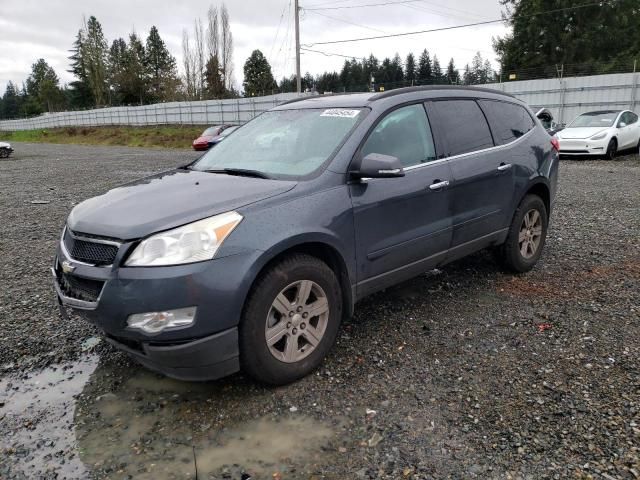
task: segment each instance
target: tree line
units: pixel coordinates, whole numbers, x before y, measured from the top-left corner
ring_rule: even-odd
[[[95,16],[90,16],[79,29],[70,51],[70,72],[75,78],[67,85],[61,85],[58,75],[45,59],[38,59],[32,66],[30,74],[21,87],[10,81],[0,100],[0,118],[12,118],[37,115],[46,112],[107,106],[138,105],[168,101],[209,99],[234,97],[240,94],[234,89],[233,70],[233,37],[231,32],[229,15],[226,5],[222,3],[221,7],[211,6],[208,10],[205,29],[201,19],[195,19],[193,35],[183,29],[182,47],[184,75],[179,75],[175,57],[170,53],[156,26],[152,26],[145,39],[135,32],[130,33],[127,38],[118,38],[109,43],[104,34],[102,26]]]
[[[633,71],[634,61],[640,53],[640,11],[638,0],[604,0],[598,3],[581,0],[499,0],[506,10],[508,22],[512,32],[494,40],[493,46],[499,58],[500,68],[504,75],[519,71],[517,78],[527,79],[529,72],[534,72],[539,76],[554,76],[560,68],[564,76]]]
[[[476,85],[496,81],[496,75],[489,61],[483,58],[478,51],[470,64],[466,64],[461,75],[452,57],[444,70],[436,55],[431,56],[428,50],[424,49],[417,58],[413,53],[409,53],[403,61],[398,53],[392,58],[385,58],[381,61],[372,54],[362,59],[346,59],[340,72],[325,72],[314,76],[307,72],[302,78],[302,90],[307,91],[316,91],[320,93],[333,92],[356,92],[396,88],[404,86],[438,84],[453,84]],[[275,81],[269,63],[260,50],[255,50],[244,65],[244,87],[245,95],[261,95],[278,92],[296,92],[296,75],[282,78],[279,83]]]

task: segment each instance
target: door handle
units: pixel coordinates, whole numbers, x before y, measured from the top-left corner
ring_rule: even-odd
[[[436,191],[434,190],[439,190],[448,186],[449,186],[449,181],[441,181],[437,180],[429,186],[430,189]]]
[[[506,164],[502,163],[498,166],[497,170],[503,172],[501,171],[506,171],[512,168],[512,164]]]

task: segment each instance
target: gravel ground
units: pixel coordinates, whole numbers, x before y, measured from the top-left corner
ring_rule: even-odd
[[[0,197],[2,209],[0,316],[0,478],[197,478],[269,478],[354,478],[639,479],[640,467],[640,158],[630,155],[615,161],[562,161],[560,190],[544,255],[535,270],[519,277],[500,273],[489,254],[483,252],[370,297],[357,306],[355,317],[344,324],[335,349],[318,372],[288,387],[264,388],[239,375],[205,385],[175,382],[145,371],[97,339],[95,329],[75,317],[63,322],[55,309],[48,268],[66,216],[74,203],[131,179],[194,159],[193,152],[16,143],[16,155],[0,163]]]

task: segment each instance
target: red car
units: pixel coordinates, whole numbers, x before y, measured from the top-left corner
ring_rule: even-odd
[[[210,146],[209,141],[218,136],[226,129],[234,125],[227,124],[225,125],[213,126],[208,128],[197,138],[193,141],[192,145],[195,151],[199,151],[204,150],[208,150]]]

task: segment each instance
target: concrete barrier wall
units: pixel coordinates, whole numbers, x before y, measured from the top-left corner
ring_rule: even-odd
[[[295,92],[268,96],[233,99],[162,103],[142,106],[112,107],[80,111],[71,111],[46,114],[32,118],[0,121],[0,130],[7,131],[40,129],[71,126],[95,126],[124,125],[141,126],[175,124],[203,125],[228,124],[242,124],[259,114],[280,104],[299,97]]]

